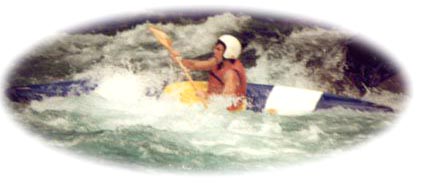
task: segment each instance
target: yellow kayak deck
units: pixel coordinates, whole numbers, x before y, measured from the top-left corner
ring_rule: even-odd
[[[164,94],[175,95],[173,96],[178,96],[178,99],[181,103],[189,105],[197,103],[201,103],[202,99],[196,95],[196,91],[194,87],[198,90],[206,92],[208,87],[208,83],[205,81],[195,81],[193,82],[194,86],[190,82],[184,81],[186,82],[177,82],[167,85],[164,90]]]

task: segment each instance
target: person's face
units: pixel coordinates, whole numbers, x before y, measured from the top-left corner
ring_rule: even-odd
[[[218,61],[222,61],[223,57],[223,54],[225,49],[224,45],[223,45],[219,43],[215,45],[213,50],[214,54],[214,56]]]

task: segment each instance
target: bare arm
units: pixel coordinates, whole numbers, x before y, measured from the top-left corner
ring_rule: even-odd
[[[183,59],[182,61],[183,65],[184,65],[189,69],[194,70],[198,70],[207,71],[211,70],[213,66],[217,65],[217,61],[216,58],[213,57],[207,60],[199,60]]]
[[[227,96],[235,97],[236,96],[237,88],[238,88],[240,83],[239,81],[240,79],[238,75],[235,71],[231,70],[230,70],[226,72],[222,79],[225,85],[223,90],[222,95]],[[203,91],[199,91],[195,93],[197,94],[196,95],[204,99],[208,99],[209,94]]]
[[[236,96],[236,92],[238,87],[239,87],[240,82],[238,81],[240,80],[238,75],[235,71],[231,70],[228,70],[223,77],[224,84],[223,95],[234,96]]]
[[[218,60],[214,57],[213,57],[206,60],[201,60],[183,59],[181,60],[183,65],[187,68],[191,70],[199,70],[208,71],[212,69],[212,67],[218,64]],[[179,52],[177,51],[173,51],[169,54],[171,54],[171,58],[173,61],[173,62],[177,63],[177,58],[180,57],[181,59]]]

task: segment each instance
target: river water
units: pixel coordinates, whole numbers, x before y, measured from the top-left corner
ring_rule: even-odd
[[[98,84],[98,88],[89,94],[69,97],[52,97],[25,105],[8,102],[18,122],[44,140],[48,145],[77,153],[93,160],[103,160],[130,167],[163,170],[188,171],[194,172],[201,171],[249,170],[287,166],[336,154],[368,141],[392,125],[397,115],[393,113],[362,112],[344,109],[340,107],[298,116],[279,116],[248,111],[233,113],[227,112],[218,99],[210,103],[207,109],[200,105],[184,106],[167,96],[153,97],[145,95],[152,89],[160,89],[168,83],[184,80],[181,70],[171,64],[167,52],[158,44],[147,30],[147,21],[117,32],[112,35],[101,33],[60,33],[51,39],[41,43],[24,57],[27,63],[23,62],[21,67],[16,68],[17,73],[30,67],[37,71],[26,76],[10,75],[15,84],[29,84],[46,83],[54,81],[88,79]],[[344,79],[344,51],[340,44],[351,36],[333,28],[303,24],[291,25],[289,31],[270,27],[270,23],[265,23],[247,15],[236,15],[229,13],[221,13],[188,23],[176,21],[157,24],[174,39],[174,47],[186,57],[208,56],[217,37],[224,33],[242,34],[246,33],[251,35],[241,40],[248,42],[244,50],[250,57],[244,61],[247,68],[248,81],[252,83],[284,85],[317,90],[335,92],[335,87],[330,82]],[[399,111],[406,95],[373,88],[363,99],[391,106]],[[339,94],[353,96],[356,90],[350,85],[346,85]],[[309,66],[305,63],[314,58],[322,62],[322,65]],[[206,79],[206,74],[199,72],[192,72],[195,79]]]

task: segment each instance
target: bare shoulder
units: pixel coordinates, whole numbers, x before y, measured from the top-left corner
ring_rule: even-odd
[[[227,70],[224,75],[223,78],[224,76],[224,81],[235,81],[239,79],[239,77],[236,71],[231,69],[229,70]]]

